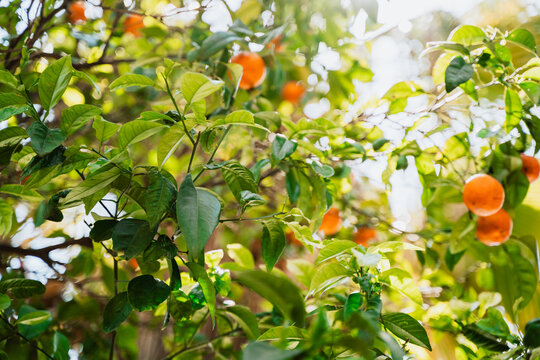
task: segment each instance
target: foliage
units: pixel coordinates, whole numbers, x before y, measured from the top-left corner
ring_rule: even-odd
[[[540,62],[536,54],[535,35],[522,27],[509,31],[465,25],[452,30],[447,41],[429,43],[423,55],[437,54],[431,88],[408,81],[395,84],[379,99],[370,100],[381,114],[370,114],[368,105],[350,118],[350,106],[357,101],[355,84],[371,81],[372,73],[345,25],[358,11],[356,1],[349,9],[330,2],[244,0],[230,15],[234,22],[226,31],[213,31],[202,19],[207,7],[190,10],[195,20],[172,25],[151,5],[144,2],[130,7],[105,1],[98,4],[104,16],[67,22],[67,1],[30,1],[37,10],[24,30],[14,30],[24,2],[13,1],[1,9],[0,28],[13,35],[0,45],[0,119],[7,124],[0,132],[1,187],[0,220],[2,275],[0,283],[0,358],[69,359],[68,350],[78,349],[80,359],[134,359],[145,350],[136,346],[137,333],[152,331],[158,335],[157,355],[166,359],[195,359],[207,356],[240,359],[396,359],[437,350],[439,336],[450,336],[460,358],[524,359],[538,355],[538,244],[534,228],[517,223],[523,212],[538,213],[525,196],[533,187],[521,171],[521,152],[539,149]],[[466,179],[477,173],[489,173],[503,185],[506,195],[504,206],[517,224],[511,239],[500,246],[488,247],[474,238],[477,216],[465,210],[460,196]],[[413,170],[422,185],[421,201],[427,215],[421,229],[396,228],[386,194],[394,173]],[[267,76],[261,86],[251,89],[239,88],[243,67],[229,61],[234,52],[260,49]],[[307,84],[303,104],[325,98],[331,107],[322,118],[304,118],[300,107],[281,99],[281,87],[290,80]],[[378,159],[387,161],[381,180],[387,189],[368,188],[372,197],[363,196],[358,188],[369,186],[351,175],[352,167]],[[503,123],[490,119],[458,123],[474,106],[496,100],[505,113]],[[46,285],[34,279],[14,258],[40,257],[52,272]],[[19,246],[27,224],[36,225],[44,238],[61,238],[61,244],[39,248]],[[324,42],[340,57],[340,70],[318,69],[318,49]],[[318,230],[329,208],[339,208],[338,233],[328,236]],[[378,239],[366,246],[351,241],[355,227],[376,227]],[[387,138],[373,118],[380,115],[404,132],[399,140]],[[400,122],[399,115],[409,111],[410,99],[422,96],[429,105],[414,113],[413,123]],[[144,27],[136,30],[120,29],[127,15],[144,15]],[[66,217],[76,212],[85,230],[71,237]],[[79,248],[78,255],[59,260],[53,250]],[[21,220],[16,207],[25,205],[29,218]],[[313,26],[314,13],[323,18],[325,26]],[[272,23],[263,22],[262,13],[272,14]]]

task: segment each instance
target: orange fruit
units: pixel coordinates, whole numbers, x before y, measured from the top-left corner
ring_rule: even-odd
[[[269,49],[273,48],[275,52],[279,52],[283,51],[284,47],[282,43],[281,44],[282,35],[279,35],[270,41],[266,46]]]
[[[135,37],[140,37],[141,35],[140,29],[144,28],[143,17],[142,15],[134,14],[130,14],[126,19],[123,24],[124,30],[125,33],[129,33],[133,35]]]
[[[289,81],[283,86],[282,91],[282,95],[283,99],[288,101],[294,104],[297,104],[303,96],[305,92],[305,89],[303,85],[297,82],[291,81]]]
[[[377,238],[377,234],[376,230],[370,227],[364,226],[361,227],[356,229],[355,233],[354,234],[354,242],[363,246],[366,247],[369,245],[370,240],[373,240]]]
[[[335,207],[331,207],[325,214],[321,225],[319,229],[325,236],[335,235],[340,229],[342,220],[339,214],[339,210]]]
[[[298,240],[294,234],[294,232],[290,230],[289,230],[285,232],[286,240],[291,244],[297,246],[303,246],[303,244]]]
[[[136,272],[139,267],[137,260],[134,258],[133,258],[128,261],[128,262],[131,268]]]
[[[79,22],[83,22],[87,20],[85,13],[85,5],[83,1],[76,1],[69,5],[68,12],[68,19],[70,23],[74,24]]]
[[[231,63],[236,63],[241,65],[243,69],[243,73],[240,82],[239,87],[246,90],[251,89],[257,87],[262,84],[263,81],[266,74],[266,67],[264,61],[259,54],[255,53],[247,52],[241,52],[231,58]]]
[[[521,154],[522,164],[522,166],[521,171],[526,175],[528,179],[531,183],[538,179],[540,172],[540,164],[538,160],[534,157]]]
[[[478,216],[488,216],[494,214],[502,208],[504,201],[505,195],[503,186],[494,178],[492,176],[484,174],[477,174],[468,179],[464,187],[463,194],[463,200],[468,209]]]
[[[479,240],[486,245],[491,246],[499,245],[508,240],[512,232],[513,222],[509,214],[504,210],[502,209],[492,215],[478,218],[477,225],[476,235]]]

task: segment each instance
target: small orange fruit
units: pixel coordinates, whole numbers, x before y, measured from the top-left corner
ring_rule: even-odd
[[[377,238],[377,234],[376,230],[370,227],[364,226],[361,227],[356,229],[356,230],[354,234],[354,242],[363,246],[366,247],[368,246],[370,241],[373,240]]]
[[[335,235],[340,229],[342,220],[339,214],[339,210],[335,207],[331,207],[325,214],[321,225],[319,229],[325,236]]]
[[[502,208],[504,201],[505,195],[503,186],[494,178],[492,176],[484,174],[477,174],[468,179],[464,187],[463,194],[463,200],[468,209],[478,216],[488,216],[494,214]]]
[[[74,24],[80,22],[85,22],[87,19],[85,13],[85,5],[83,1],[76,1],[69,5],[68,12],[68,19],[70,23]]]
[[[133,258],[128,261],[128,262],[131,268],[136,272],[139,267],[137,260],[134,258]]]
[[[266,46],[269,49],[273,48],[275,52],[279,52],[283,51],[284,47],[282,43],[281,44],[282,35],[279,35],[270,41]]]
[[[540,172],[540,164],[538,160],[534,157],[521,154],[522,163],[522,167],[521,170],[527,177],[530,183],[531,183],[538,179]]]
[[[283,86],[282,91],[282,95],[283,99],[295,104],[299,103],[300,100],[303,96],[305,92],[305,89],[303,85],[297,82],[293,81],[289,81]]]
[[[512,232],[513,222],[509,214],[504,210],[502,209],[492,215],[478,218],[477,225],[476,235],[479,240],[486,245],[491,246],[499,245],[508,240]]]
[[[304,245],[298,240],[294,234],[294,232],[290,230],[289,230],[285,232],[286,239],[291,245],[300,246],[300,247]]]
[[[135,37],[139,37],[142,35],[140,31],[140,29],[144,28],[143,17],[142,15],[134,14],[130,14],[126,19],[123,24],[124,30],[125,33],[129,33],[133,35]]]
[[[259,54],[255,53],[247,52],[241,52],[231,58],[231,63],[236,63],[241,65],[243,69],[243,73],[240,82],[239,87],[246,90],[251,89],[257,87],[262,84],[266,74],[266,67],[264,61]]]

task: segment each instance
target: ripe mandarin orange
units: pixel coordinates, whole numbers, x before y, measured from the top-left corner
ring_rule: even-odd
[[[538,179],[540,172],[540,164],[538,160],[534,157],[521,154],[522,163],[522,167],[521,171],[526,175],[528,179],[531,183]]]
[[[479,240],[486,245],[491,246],[499,245],[508,240],[512,232],[513,222],[509,214],[504,210],[502,209],[492,215],[478,218],[477,225],[476,235]]]
[[[254,88],[262,84],[263,81],[266,74],[266,67],[264,61],[259,54],[255,53],[247,52],[241,52],[231,58],[231,63],[235,63],[240,64],[243,68],[243,72],[242,77],[240,81],[239,87],[246,90]]]
[[[297,104],[305,93],[305,89],[303,85],[297,82],[293,81],[289,81],[283,86],[282,91],[282,95],[283,99],[288,101],[294,104]]]
[[[339,230],[341,226],[342,220],[339,214],[339,210],[335,207],[331,207],[325,214],[321,225],[319,229],[325,236],[335,235]]]
[[[73,24],[79,22],[83,22],[87,20],[85,13],[85,5],[83,1],[76,1],[69,5],[68,12],[68,18],[69,22]]]
[[[477,174],[468,179],[464,187],[463,194],[463,200],[468,209],[478,216],[488,216],[494,214],[502,208],[504,201],[505,195],[503,186],[494,178],[492,176],[484,174]]]
[[[126,19],[123,24],[124,30],[125,33],[129,33],[133,35],[135,37],[139,37],[142,35],[140,31],[140,29],[144,28],[143,17],[142,15],[134,14],[130,14]]]
[[[128,261],[128,262],[131,268],[136,272],[139,267],[137,260],[134,258],[133,258]]]
[[[369,245],[370,240],[373,240],[377,238],[377,234],[376,230],[370,227],[364,226],[361,227],[356,229],[355,233],[354,234],[354,242],[363,246],[366,247]]]

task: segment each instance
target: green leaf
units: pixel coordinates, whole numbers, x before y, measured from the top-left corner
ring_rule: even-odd
[[[246,335],[247,339],[253,340],[257,339],[260,335],[258,324],[258,320],[252,311],[252,310],[244,306],[238,305],[233,306],[229,306],[224,309],[238,324],[242,329]]]
[[[540,347],[540,318],[536,318],[528,322],[525,327],[525,334],[523,340],[524,345],[530,348],[535,348]]]
[[[0,130],[0,148],[18,145],[20,142],[28,137],[27,131],[21,127],[15,126],[10,126]]]
[[[49,153],[59,146],[65,140],[65,136],[60,129],[50,129],[45,125],[39,121],[35,121],[29,126],[27,130],[28,134],[31,139],[31,144],[33,149],[39,156],[43,156]]]
[[[240,41],[243,39],[234,33],[228,32],[216,32],[210,36],[203,41],[199,50],[197,54],[198,59],[202,59],[206,60],[211,56],[215,54],[224,48],[232,42],[236,41]]]
[[[519,85],[525,92],[532,102],[537,105],[540,104],[540,85],[534,82],[528,81],[524,82],[521,82]]]
[[[92,76],[84,72],[76,70],[73,70],[72,73],[73,76],[77,77],[86,81],[91,85],[92,85],[94,89],[98,95],[101,95],[101,90],[100,88],[95,81],[95,77],[93,74]]]
[[[148,222],[144,221],[138,228],[134,234],[128,246],[125,250],[125,256],[127,260],[133,258],[141,253],[149,246],[153,239],[154,232],[150,229]]]
[[[470,324],[463,327],[462,331],[465,336],[477,346],[483,348],[493,351],[500,352],[508,351],[509,347],[505,343],[501,341],[495,336],[481,329],[474,324]]]
[[[324,247],[320,251],[317,257],[316,262],[317,265],[334,258],[350,249],[359,246],[355,242],[348,240],[328,240],[324,242]]]
[[[385,271],[379,276],[379,281],[392,288],[398,291],[412,300],[418,304],[423,304],[422,296],[415,282],[407,271],[397,268],[392,268]]]
[[[198,282],[201,287],[204,296],[213,322],[215,322],[215,311],[216,297],[214,285],[208,276],[207,272],[205,271],[204,267],[196,263],[190,262],[187,265],[191,272],[194,278]]]
[[[363,298],[362,294],[358,293],[351,293],[347,298],[344,305],[343,314],[344,320],[347,320],[352,314],[357,312],[361,310],[360,309],[363,303]]]
[[[242,245],[237,243],[227,244],[227,253],[231,259],[241,266],[246,269],[253,269],[255,265],[253,257],[251,251]]]
[[[84,126],[90,120],[94,117],[101,114],[101,109],[95,106],[86,104],[78,104],[65,109],[62,111],[61,124],[61,128],[63,132],[67,136],[71,135],[80,128]]]
[[[106,120],[100,117],[96,117],[93,122],[92,126],[96,132],[96,136],[100,143],[102,143],[106,140],[115,135],[118,130],[121,126],[121,124],[113,123]]]
[[[280,310],[285,317],[293,322],[297,326],[302,327],[305,319],[305,310],[303,298],[299,290],[288,278],[259,270],[244,270],[236,273],[235,280],[252,290],[267,300]]]
[[[416,245],[409,243],[398,241],[385,241],[378,244],[370,246],[367,250],[367,253],[382,253],[395,252],[407,250],[418,251],[424,251],[424,249]]]
[[[267,271],[271,271],[284,250],[286,243],[285,235],[280,222],[274,219],[263,221],[263,232],[261,240],[262,256],[266,265]]]
[[[376,151],[380,150],[385,144],[389,142],[390,141],[384,138],[380,138],[376,140],[372,143],[373,150]]]
[[[206,76],[202,74],[194,72],[186,72],[181,76],[180,81],[180,88],[183,95],[188,105],[203,99],[217,91],[224,85],[223,81],[212,80]]]
[[[129,302],[133,308],[138,311],[152,310],[156,309],[159,304],[166,300],[170,293],[170,289],[168,285],[150,275],[142,275],[132,279],[129,283],[127,293]]]
[[[155,86],[154,81],[146,76],[138,74],[125,74],[116,79],[110,84],[109,88],[112,90],[117,90],[125,87],[136,86]]]
[[[124,251],[128,249],[134,237],[142,226],[148,222],[138,219],[129,219],[123,219],[118,222],[114,227],[112,231],[113,249],[117,251]],[[103,238],[109,235],[108,234],[104,234],[102,237]]]
[[[512,206],[514,208],[521,204],[525,198],[528,192],[530,184],[525,174],[519,170],[513,172],[506,178],[505,191],[505,201],[508,201]]]
[[[193,184],[191,174],[188,173],[180,186],[176,204],[178,225],[186,241],[190,259],[195,262],[199,261],[204,252],[204,248],[208,240],[219,223],[219,217],[221,210],[221,205],[218,199],[211,193],[202,189],[196,189]]]
[[[505,101],[506,121],[504,124],[505,131],[510,132],[514,128],[518,126],[521,120],[522,116],[522,105],[521,100],[518,93],[510,88],[506,88],[505,95]]]
[[[317,294],[318,293],[323,292],[333,287],[334,287],[344,279],[351,275],[350,271],[342,265],[334,262],[324,264],[318,268],[311,281],[309,295]]]
[[[445,72],[445,76],[446,92],[449,93],[460,85],[466,82],[472,78],[474,71],[472,65],[465,62],[465,61],[461,56],[457,56],[452,59]]]
[[[536,45],[535,38],[533,34],[529,31],[525,29],[519,28],[512,31],[506,39],[511,41],[535,53]]]
[[[491,334],[503,339],[507,338],[510,333],[509,328],[503,316],[500,311],[493,307],[487,308],[487,317],[480,320],[476,322],[476,326],[481,329]]]
[[[253,127],[269,132],[269,130],[263,126],[255,123],[254,119],[254,115],[250,112],[246,110],[238,110],[229,114],[224,118],[220,118],[213,123],[212,128],[220,126],[231,125],[242,125],[246,126]]]
[[[461,25],[453,30],[449,36],[448,40],[465,45],[465,46],[469,46],[473,44],[477,44],[482,43],[485,38],[486,40],[486,35],[483,30],[478,27],[470,25]]]
[[[48,111],[58,103],[68,86],[71,79],[73,70],[70,56],[66,56],[49,65],[39,77],[38,90],[42,105]]]
[[[141,120],[133,120],[123,125],[120,129],[118,136],[118,144],[121,149],[125,149],[129,145],[139,142],[143,140],[164,130],[165,130],[166,126],[156,122],[152,122]]]
[[[237,200],[237,201],[242,202],[241,192],[244,190],[247,190],[253,193],[257,193],[258,187],[251,171],[242,165],[236,160],[230,160],[221,167],[222,175],[225,181]]]
[[[312,162],[311,165],[312,169],[317,173],[323,177],[326,178],[332,177],[335,173],[333,168],[329,165],[323,164],[322,165],[317,162]]]
[[[292,350],[283,350],[276,347],[267,343],[258,341],[256,342],[252,342],[248,344],[242,353],[242,360],[283,360],[292,359],[296,357],[304,351],[300,349]]]
[[[5,293],[9,290],[14,298],[27,298],[36,295],[40,295],[44,293],[46,288],[41,282],[35,280],[27,279],[15,278],[17,279],[9,279],[0,281],[0,293]]]
[[[99,220],[95,222],[88,236],[95,241],[99,242],[107,240],[112,238],[113,232],[118,221],[113,219],[106,219],[102,220]]]
[[[51,319],[51,313],[48,311],[34,311],[21,316],[17,319],[17,324],[23,325],[27,325],[31,326],[40,324],[46,321]]]
[[[293,326],[276,326],[278,327],[273,327],[268,330],[260,336],[257,340],[261,341],[262,340],[271,340],[269,341],[276,340],[306,340],[309,336],[308,332],[304,329]]]
[[[53,356],[54,360],[70,360],[69,352],[70,348],[70,343],[67,337],[60,332],[56,331],[53,336]]]
[[[7,309],[11,304],[11,301],[8,295],[4,294],[0,294],[0,311],[3,310]]]
[[[71,191],[66,197],[63,202],[64,204],[68,204],[73,201],[81,200],[96,193],[109,185],[119,177],[122,175],[122,171],[117,166],[113,166],[93,175],[88,177],[78,185],[74,188]]]
[[[114,330],[123,322],[128,318],[132,311],[132,307],[128,299],[128,292],[121,292],[115,296],[109,301],[105,307],[103,314],[103,323],[102,328],[106,333],[110,332]]]
[[[0,187],[0,193],[8,194],[25,200],[32,201],[39,201],[44,198],[36,191],[31,189],[25,189],[23,185],[15,184],[6,184]]]
[[[277,135],[274,140],[272,144],[271,155],[271,161],[275,164],[289,156],[295,151],[298,145],[297,142],[290,141],[285,137],[281,135]]]
[[[382,316],[385,328],[389,330],[398,337],[410,343],[424,348],[430,351],[432,350],[428,336],[423,326],[415,319],[409,315],[404,313],[389,313]]]
[[[0,121],[6,120],[13,116],[24,112],[31,109],[25,97],[19,93],[12,92],[10,93],[2,93],[2,96],[0,98]]]
[[[3,84],[15,89],[19,86],[19,82],[15,76],[10,72],[8,70],[0,69],[0,84]]]
[[[159,141],[157,148],[157,162],[160,169],[164,165],[169,158],[177,149],[185,136],[185,132],[182,126],[178,124],[175,124],[168,128]]]
[[[176,197],[176,189],[169,179],[160,172],[152,168],[148,173],[149,184],[144,196],[145,200],[145,207],[149,224],[152,229],[158,225],[162,218],[170,208]]]
[[[10,203],[0,197],[0,235],[4,235],[8,234],[11,230],[13,224],[13,220],[14,212],[12,207]]]

